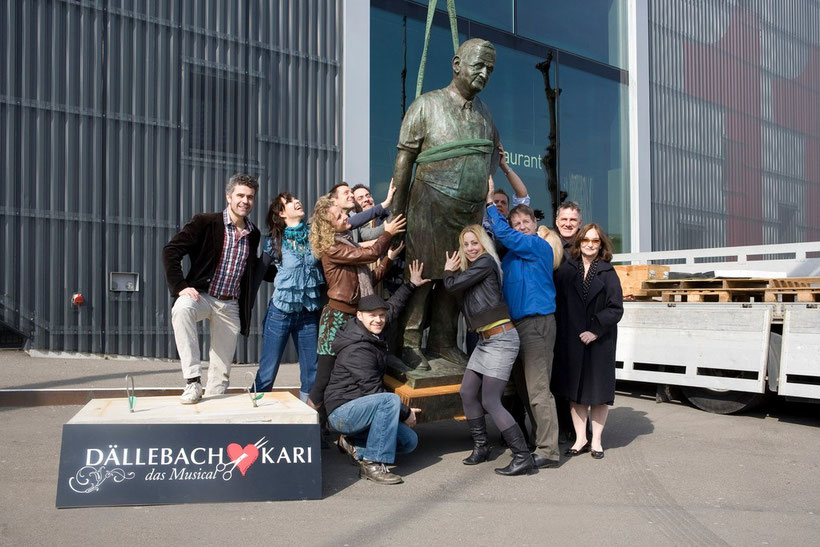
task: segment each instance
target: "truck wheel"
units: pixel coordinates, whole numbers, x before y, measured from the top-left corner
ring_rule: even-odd
[[[681,386],[681,391],[683,395],[691,404],[700,409],[708,412],[720,414],[733,414],[752,410],[766,400],[767,393],[754,393]],[[776,385],[779,367],[782,339],[782,335],[771,331],[768,351],[767,374],[769,378],[768,385],[770,389]]]
[[[742,412],[750,410],[762,403],[766,399],[766,394],[731,391],[725,391],[694,387],[682,386],[681,390],[685,398],[696,407],[702,410],[713,413],[722,414],[730,414]]]

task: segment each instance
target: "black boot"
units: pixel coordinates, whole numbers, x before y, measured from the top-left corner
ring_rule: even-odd
[[[474,444],[472,453],[466,458],[462,460],[465,465],[475,465],[489,460],[490,448],[486,428],[486,421],[484,416],[473,419],[467,419],[468,425]]]
[[[513,454],[513,458],[509,465],[503,468],[494,469],[497,474],[510,476],[515,475],[528,474],[535,468],[532,456],[528,449],[523,433],[517,424],[501,432],[505,441],[510,448]]]

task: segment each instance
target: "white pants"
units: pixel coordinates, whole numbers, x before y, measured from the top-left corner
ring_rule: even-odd
[[[234,355],[240,330],[238,301],[221,301],[206,293],[200,293],[198,302],[187,296],[178,297],[172,309],[171,316],[177,349],[179,354],[183,376],[187,379],[201,376],[200,352],[197,331],[197,322],[210,319],[210,361],[207,385],[205,391],[206,396],[224,393],[229,383],[230,368]]]

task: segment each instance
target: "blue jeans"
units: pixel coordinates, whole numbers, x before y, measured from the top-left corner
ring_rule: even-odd
[[[300,369],[300,399],[306,400],[315,378],[317,369],[318,312],[310,312],[303,308],[301,312],[286,313],[276,308],[271,300],[264,322],[262,348],[258,370],[254,386],[258,392],[271,391],[289,337],[291,336],[298,354]]]
[[[396,454],[411,453],[417,447],[418,437],[414,430],[399,420],[401,405],[399,396],[394,393],[378,393],[365,396],[346,403],[335,409],[328,417],[329,424],[337,431],[349,436],[349,440],[355,447],[360,458],[376,462],[393,464]]]

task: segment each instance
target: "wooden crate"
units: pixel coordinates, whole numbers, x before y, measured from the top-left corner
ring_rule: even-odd
[[[646,280],[663,279],[665,274],[669,272],[669,266],[661,265],[616,265],[614,267],[619,277],[624,295],[626,297],[640,297],[651,296],[643,289],[642,285]]]
[[[461,383],[441,386],[418,388],[413,388],[400,380],[385,374],[383,382],[388,389],[399,395],[403,403],[412,408],[420,408],[421,412],[417,416],[417,422],[424,423],[450,419],[463,419],[463,407],[459,391]]]
[[[820,289],[816,288],[807,288],[803,290],[797,289],[791,289],[778,288],[774,289],[766,289],[764,297],[764,301],[769,302],[820,302]]]
[[[820,278],[814,277],[800,277],[798,278],[790,278],[772,279],[769,288],[775,289],[780,288],[790,288],[790,289],[807,287],[806,288],[814,287],[817,288],[820,283]]]
[[[751,288],[739,288],[737,289],[674,289],[661,291],[661,300],[664,302],[746,302],[755,301],[759,302],[764,300],[765,289]]]

